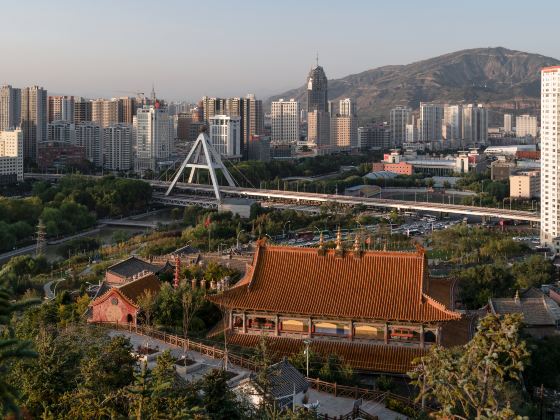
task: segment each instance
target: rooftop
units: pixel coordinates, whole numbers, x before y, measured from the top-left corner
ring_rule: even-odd
[[[136,257],[132,256],[127,259],[113,265],[107,268],[107,271],[115,274],[121,277],[131,277],[139,273],[144,272],[150,272],[155,273],[159,271],[161,267],[151,264]]]
[[[231,308],[280,313],[355,319],[365,319],[394,320],[416,322],[434,322],[460,319],[460,314],[452,311],[429,295],[430,283],[423,250],[411,252],[365,251],[358,255],[352,251],[347,251],[340,257],[335,250],[327,250],[321,256],[318,249],[282,246],[269,246],[261,242],[258,246],[251,265],[242,280],[222,294],[208,297],[214,302]],[[438,291],[438,296],[446,296],[444,292]]]
[[[538,295],[536,289],[520,297],[517,293],[514,298],[494,298],[489,301],[490,308],[492,312],[499,315],[519,313],[523,315],[523,321],[526,326],[556,326],[560,320],[560,307],[551,299],[547,296],[543,294],[539,297],[533,297]]]

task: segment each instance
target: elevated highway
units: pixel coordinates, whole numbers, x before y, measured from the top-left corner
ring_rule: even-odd
[[[274,203],[293,204],[307,206],[317,206],[327,203],[336,203],[342,205],[354,206],[361,205],[371,208],[378,208],[446,213],[463,215],[533,222],[540,222],[540,215],[536,212],[471,206],[456,204],[439,203],[378,198],[355,197],[340,195],[250,188],[242,187],[220,186],[219,189],[225,198],[230,197],[242,197],[249,198],[259,201],[266,201],[270,206]],[[218,202],[213,196],[213,187],[209,185],[192,184],[177,182],[175,188],[178,192],[172,195],[165,195],[163,191],[169,187],[170,183],[166,181],[152,180],[146,180],[155,190],[153,197],[155,202],[167,205],[179,206],[198,205],[208,208],[218,208]],[[55,180],[63,176],[52,174],[24,174],[29,178]]]

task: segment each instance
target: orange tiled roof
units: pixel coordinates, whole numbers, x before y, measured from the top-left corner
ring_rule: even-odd
[[[115,292],[128,301],[133,306],[138,307],[137,302],[138,298],[146,291],[149,290],[155,294],[157,294],[161,287],[161,282],[155,274],[150,273],[144,276],[128,282],[122,285],[112,288],[91,302],[89,306],[93,306],[103,302]]]
[[[230,308],[312,316],[328,316],[351,319],[375,319],[420,322],[431,322],[446,321],[460,318],[460,314],[453,312],[424,292],[428,275],[423,252],[406,252],[368,251],[358,257],[351,251],[346,251],[343,257],[337,257],[334,250],[328,250],[324,256],[319,256],[318,249],[261,245],[257,248],[252,265],[242,280],[232,288],[222,294],[208,297],[214,302]]]
[[[335,353],[355,369],[378,372],[405,373],[410,371],[412,360],[425,354],[427,350],[412,347],[381,345],[353,342],[313,340],[310,346],[312,351],[324,357]],[[272,337],[265,337],[269,351],[275,359],[296,354],[304,350],[305,345],[302,340],[282,337]],[[262,337],[258,335],[242,334],[233,334],[228,336],[228,345],[247,347],[257,347]]]

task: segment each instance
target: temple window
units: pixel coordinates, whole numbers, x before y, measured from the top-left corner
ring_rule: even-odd
[[[295,333],[308,333],[309,329],[308,322],[300,320],[292,319],[288,319],[282,318],[280,322],[280,330],[284,332]]]
[[[253,316],[255,317],[249,317],[247,321],[247,326],[249,329],[268,330],[274,330],[276,326],[275,320],[270,318],[263,317],[259,317]]]
[[[330,322],[313,322],[313,326],[312,333],[318,335],[346,336],[350,334],[350,329],[349,325],[344,323]]]
[[[354,329],[354,338],[361,339],[380,340],[384,340],[384,328],[379,326],[367,325],[356,325]]]
[[[233,318],[233,327],[236,328],[243,328],[243,319],[242,315],[234,315]]]
[[[420,335],[419,331],[411,327],[390,326],[389,329],[389,338],[394,341],[404,341],[408,342],[415,341],[420,341]]]

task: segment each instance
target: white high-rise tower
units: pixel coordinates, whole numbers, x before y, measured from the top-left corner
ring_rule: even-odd
[[[541,74],[541,192],[541,231],[540,235],[542,243],[551,247],[556,253],[560,252],[560,125],[560,71],[560,66],[542,68]]]

